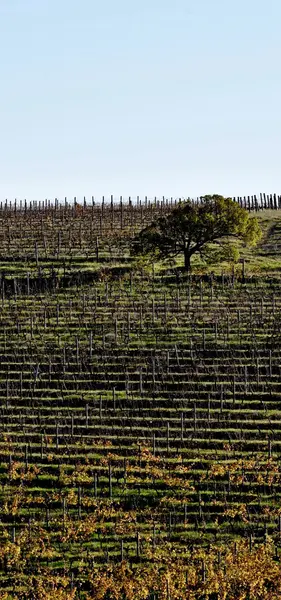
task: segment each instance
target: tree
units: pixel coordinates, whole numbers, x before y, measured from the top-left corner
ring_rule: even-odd
[[[165,258],[174,257],[180,254],[184,254],[184,267],[187,272],[191,269],[191,258],[195,253],[199,253],[203,256],[212,255],[219,259],[229,257],[233,251],[237,252],[237,246],[232,246],[231,241],[238,239],[246,245],[255,245],[261,237],[261,230],[258,223],[257,218],[251,216],[248,211],[230,198],[225,198],[219,195],[208,195],[201,198],[200,203],[196,204],[189,200],[180,203],[167,215],[158,218],[140,232],[134,239],[131,246],[132,254],[152,254],[157,258]],[[216,252],[217,247],[220,251]]]

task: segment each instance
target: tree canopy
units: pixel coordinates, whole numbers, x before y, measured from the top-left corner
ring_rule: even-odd
[[[207,255],[213,252],[218,257],[222,258],[228,256],[231,248],[231,240],[238,239],[246,245],[255,245],[261,237],[261,231],[257,218],[250,215],[248,211],[230,198],[225,198],[219,195],[205,195],[198,204],[190,200],[180,202],[170,213],[155,220],[137,234],[132,243],[132,254],[145,254],[150,253],[160,259],[174,257],[183,253],[185,270],[189,272],[191,265],[191,258],[196,252]],[[216,246],[221,250],[218,254],[215,250]]]

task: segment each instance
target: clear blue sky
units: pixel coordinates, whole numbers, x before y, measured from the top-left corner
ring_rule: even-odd
[[[281,0],[89,0],[0,0],[0,136],[0,199],[35,199],[110,195],[195,196],[207,193],[234,195],[281,192],[281,40],[280,36]]]

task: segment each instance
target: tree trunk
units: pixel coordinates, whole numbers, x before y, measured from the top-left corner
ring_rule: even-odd
[[[186,249],[184,251],[184,267],[186,272],[189,272],[191,268],[191,262],[190,264],[191,255],[190,251]]]

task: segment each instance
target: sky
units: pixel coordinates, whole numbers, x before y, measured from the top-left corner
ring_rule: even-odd
[[[215,193],[232,196],[265,193],[281,193],[281,39],[280,34],[281,0],[117,0],[0,0],[0,200],[26,199],[30,200],[59,199],[115,197],[191,197]]]

